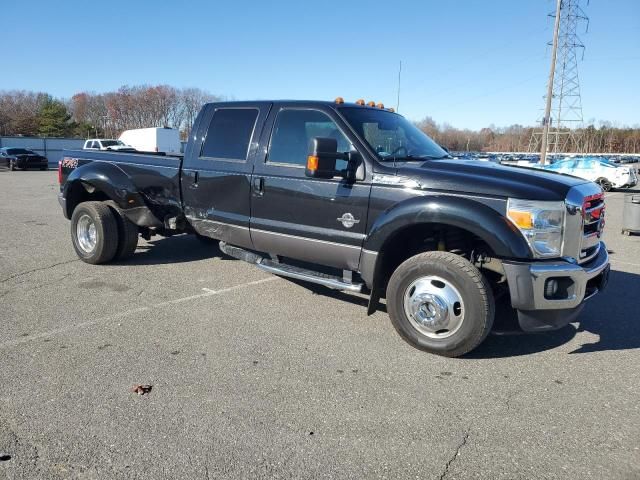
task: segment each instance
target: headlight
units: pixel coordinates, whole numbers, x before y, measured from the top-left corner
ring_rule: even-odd
[[[514,199],[508,199],[507,206],[507,218],[522,232],[536,257],[556,257],[560,255],[562,247],[565,206],[564,202],[533,201]]]

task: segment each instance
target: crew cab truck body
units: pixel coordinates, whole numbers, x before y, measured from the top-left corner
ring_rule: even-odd
[[[596,184],[564,175],[485,162],[456,161],[402,116],[380,107],[345,103],[339,98],[335,102],[279,101],[213,103],[204,106],[195,122],[183,159],[131,153],[67,151],[60,165],[60,203],[71,224],[72,242],[79,257],[92,264],[129,256],[135,249],[138,235],[192,233],[204,240],[218,240],[222,251],[278,275],[310,281],[336,289],[369,292],[369,313],[375,311],[383,296],[393,324],[402,337],[417,348],[448,356],[459,356],[475,348],[486,337],[493,323],[496,302],[506,302],[516,311],[520,327],[527,332],[557,329],[576,319],[587,300],[606,285],[609,269],[607,250],[600,239],[604,222],[604,197]]]

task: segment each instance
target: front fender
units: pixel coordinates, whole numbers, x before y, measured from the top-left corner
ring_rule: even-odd
[[[415,197],[399,203],[387,211],[376,220],[365,240],[364,247],[368,251],[379,252],[387,241],[397,232],[408,226],[419,224],[443,224],[461,228],[470,232],[477,236],[487,243],[497,257],[501,258],[524,259],[532,259],[532,253],[525,239],[515,226],[497,211],[488,206],[468,198],[442,195],[424,197]]]

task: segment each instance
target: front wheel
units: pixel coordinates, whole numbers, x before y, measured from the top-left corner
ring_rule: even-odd
[[[80,259],[87,263],[94,264],[99,264],[107,262],[113,259],[118,247],[118,226],[113,213],[107,205],[101,202],[90,201],[81,203],[74,209],[71,220],[71,235],[74,248]]]
[[[14,171],[16,170],[16,166],[14,161],[12,160],[10,160],[9,165],[9,169],[10,171]]]
[[[436,251],[418,254],[403,262],[391,276],[387,289],[387,307],[393,325],[403,339],[415,347],[436,354],[449,357],[460,356],[474,349],[485,339],[493,324],[495,308],[493,294],[486,280],[477,268],[464,258],[452,253]]]

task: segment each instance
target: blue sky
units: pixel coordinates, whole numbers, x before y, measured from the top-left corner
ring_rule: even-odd
[[[78,91],[108,91],[125,84],[168,84],[179,87],[194,86],[235,99],[331,99],[339,95],[353,101],[360,97],[395,106],[399,60],[403,63],[400,111],[413,121],[428,116],[458,127],[479,128],[489,125],[533,124],[540,115],[546,86],[550,53],[546,43],[552,36],[552,20],[546,16],[556,6],[553,0],[425,0],[363,1],[357,0],[287,1],[118,1],[102,2],[3,0],[0,12],[3,24],[0,57],[14,74],[0,74],[0,90],[19,89],[46,91],[58,97],[69,97]],[[591,20],[588,34],[581,35],[587,47],[580,69],[584,119],[607,120],[620,125],[640,125],[640,0],[594,0],[585,8]]]

